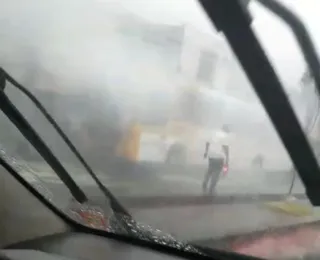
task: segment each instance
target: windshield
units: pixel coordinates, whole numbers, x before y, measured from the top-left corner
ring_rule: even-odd
[[[216,31],[196,1],[178,0],[128,1],[59,0],[51,1],[30,0],[27,4],[19,0],[2,1],[0,35],[1,41],[0,64],[8,73],[37,97],[59,125],[95,172],[99,179],[131,214],[135,220],[176,236],[180,240],[202,246],[217,248],[221,239],[254,231],[275,230],[294,224],[311,222],[320,219],[318,210],[312,208],[305,194],[305,189],[294,169],[293,164],[244,72],[222,33]],[[252,27],[260,40],[286,89],[287,94],[315,152],[319,159],[320,147],[318,114],[319,102],[312,78],[287,27],[252,0],[248,8],[253,17]],[[57,173],[31,145],[4,115],[0,113],[0,142],[1,152],[23,177],[56,206],[67,212],[76,198]],[[102,208],[108,215],[112,212],[109,202],[94,180],[39,110],[17,89],[7,83],[5,93],[40,136],[88,199],[86,204]],[[282,0],[293,10],[300,14],[310,27],[312,35],[317,39],[317,1],[308,0],[291,2]],[[258,253],[241,243],[227,249],[246,254],[264,256],[261,249]]]

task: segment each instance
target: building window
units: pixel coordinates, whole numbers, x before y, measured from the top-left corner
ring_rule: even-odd
[[[198,80],[207,83],[211,83],[213,79],[214,68],[216,60],[216,56],[212,53],[205,51],[206,52],[201,52],[198,66],[197,79]]]

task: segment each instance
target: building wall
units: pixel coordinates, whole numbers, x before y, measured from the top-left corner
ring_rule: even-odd
[[[226,75],[225,71],[222,65],[225,61],[226,53],[226,49],[224,43],[222,39],[218,34],[214,35],[211,35],[200,32],[190,26],[185,28],[184,39],[181,54],[181,58],[180,62],[181,66],[181,74],[185,81],[192,85],[203,88],[214,89],[221,88],[224,84],[224,82]],[[212,56],[213,68],[211,72],[212,73],[210,81],[204,81],[199,78],[199,71],[201,64],[201,56],[207,54]]]

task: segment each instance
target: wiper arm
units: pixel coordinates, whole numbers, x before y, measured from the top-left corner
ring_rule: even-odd
[[[12,103],[4,92],[6,85],[6,73],[0,67],[0,109],[6,116],[16,127],[20,132],[32,145],[38,152],[48,164],[56,173],[61,180],[65,183],[71,193],[78,202],[82,203],[88,200],[83,191],[79,188],[63,166],[40,137],[37,133]]]
[[[56,122],[50,115],[40,102],[33,94],[20,84],[12,77],[5,71],[2,68],[1,70],[4,75],[5,79],[18,89],[29,98],[45,117],[54,128],[73,153],[96,183],[99,188],[104,195],[109,199],[111,208],[117,213],[125,215],[130,216],[129,212],[128,212],[106,187],[99,179],[85,160],[78,151],[73,144],[60,127]]]
[[[199,0],[199,1],[214,24],[223,31],[231,47],[239,60],[269,116],[274,126],[282,140],[306,188],[306,193],[313,205],[320,205],[320,172],[318,164],[312,150],[286,95],[281,83],[267,57],[253,32],[250,27],[250,20],[244,11],[239,1]],[[319,61],[315,53],[312,42],[302,22],[291,12],[282,5],[273,0],[259,0],[262,4],[285,21],[292,29],[297,38],[311,72],[315,78],[319,90],[320,83],[320,73]]]

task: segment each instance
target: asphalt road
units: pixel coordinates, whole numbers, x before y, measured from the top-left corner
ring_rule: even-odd
[[[166,167],[159,165],[142,165],[142,166],[124,171],[110,167],[106,169],[106,172],[96,172],[101,181],[118,196],[123,197],[144,197],[157,196],[178,195],[202,195],[202,181],[206,170],[205,166],[193,166],[191,165],[183,167],[175,166]],[[277,171],[266,171],[250,169],[245,170],[231,169],[227,176],[221,178],[217,187],[217,195],[233,194],[237,195],[252,194],[284,194],[288,193],[291,182],[291,174],[286,171],[281,170]],[[62,183],[55,173],[48,167],[42,164],[28,163],[29,167],[31,165],[32,169],[23,171],[24,176],[32,181],[37,176],[42,181],[49,184],[60,184]],[[67,165],[66,168],[79,186],[85,188],[92,187],[91,192],[95,191],[95,184],[92,178],[82,168]],[[304,189],[302,184],[297,181],[293,189],[294,193],[303,194]],[[33,174],[29,174],[32,170]]]
[[[311,221],[320,218],[320,214],[317,210],[308,215],[300,216],[295,216],[291,214],[285,214],[267,206],[266,202],[283,200],[288,191],[290,184],[290,180],[287,173],[279,172],[258,173],[253,171],[233,171],[219,181],[216,197],[203,196],[201,186],[204,169],[189,170],[174,168],[165,171],[157,170],[151,171],[147,174],[112,174],[98,173],[99,178],[130,211],[136,219],[173,234],[184,240],[200,241],[232,234],[278,227],[298,223]],[[66,208],[72,196],[56,175],[41,165],[37,165],[33,175],[26,171],[23,176],[32,183],[37,183],[41,179],[41,186],[47,187],[42,192],[49,192],[58,207]],[[103,195],[98,189],[93,180],[79,168],[68,169],[77,183],[94,202],[102,206],[106,205]],[[304,196],[304,190],[302,184],[296,183],[294,190],[298,198]],[[308,205],[306,200],[300,200],[296,202]],[[38,175],[39,179],[34,177],[34,174]]]

